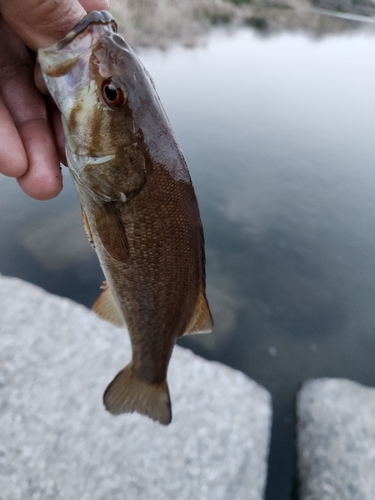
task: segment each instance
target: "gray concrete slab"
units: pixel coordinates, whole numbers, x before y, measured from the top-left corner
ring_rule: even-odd
[[[270,396],[267,391],[241,373],[219,364],[206,361],[181,348],[175,348],[169,371],[169,383],[173,406],[173,422],[167,428],[137,414],[114,417],[106,412],[102,404],[103,391],[116,373],[130,360],[130,344],[126,332],[109,325],[85,308],[68,300],[51,295],[32,285],[19,280],[0,276],[0,500],[151,500],[229,500],[259,500],[264,497],[271,416]]]
[[[375,389],[366,387],[352,381],[343,379],[317,379],[306,382],[297,396],[298,435],[298,463],[300,483],[300,500],[375,500]]]

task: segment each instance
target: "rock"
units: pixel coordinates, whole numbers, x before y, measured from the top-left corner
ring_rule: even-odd
[[[300,483],[300,500],[373,500],[375,496],[375,389],[366,387],[352,381],[341,379],[319,379],[306,382],[297,397],[298,434],[298,464]]]
[[[51,295],[33,285],[15,279],[0,277],[0,500],[6,500],[109,500],[177,500],[226,500],[230,498],[256,500],[264,497],[271,418],[270,396],[267,391],[239,372],[214,362],[203,360],[187,350],[176,347],[170,364],[169,381],[173,407],[173,422],[167,428],[137,414],[114,417],[104,410],[101,396],[108,383],[129,360],[131,353],[127,333],[98,319],[93,312],[69,300]]]

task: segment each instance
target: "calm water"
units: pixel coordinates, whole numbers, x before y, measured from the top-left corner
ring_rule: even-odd
[[[274,425],[271,449],[267,500],[289,500],[294,484],[294,397],[301,383],[309,377],[331,376],[351,378],[365,384],[375,385],[375,140],[375,32],[328,36],[318,40],[299,34],[284,34],[266,38],[244,29],[231,34],[216,31],[204,47],[189,50],[178,48],[165,52],[150,51],[142,53],[142,60],[152,75],[185,153],[196,188],[206,235],[208,290],[216,325],[214,335],[189,337],[180,343],[210,359],[215,359],[241,370],[269,389],[274,397]],[[0,177],[0,272],[34,282],[53,292],[90,305],[97,296],[102,277],[95,255],[87,243],[80,219],[77,197],[67,174],[64,193],[51,202],[37,202],[26,198],[12,180]]]

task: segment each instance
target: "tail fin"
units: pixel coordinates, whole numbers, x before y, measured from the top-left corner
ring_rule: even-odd
[[[167,426],[172,420],[170,397],[167,382],[160,384],[151,384],[142,380],[133,373],[131,363],[121,371],[117,375],[107,388],[103,397],[105,407],[111,413],[115,415],[126,413],[138,412],[147,416]]]

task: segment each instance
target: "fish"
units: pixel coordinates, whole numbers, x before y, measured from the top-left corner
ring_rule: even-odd
[[[117,375],[104,392],[103,401],[107,410],[114,415],[137,412],[165,425],[172,421],[171,400],[167,380],[168,366],[176,340],[186,334],[211,332],[213,324],[206,293],[204,235],[197,200],[187,165],[174,132],[149,74],[128,44],[118,32],[115,20],[108,11],[91,11],[59,42],[38,50],[38,59],[45,83],[61,114],[64,133],[67,164],[79,196],[84,226],[89,240],[96,252],[105,277],[103,290],[92,308],[98,315],[118,326],[128,328],[132,349],[132,360]]]

